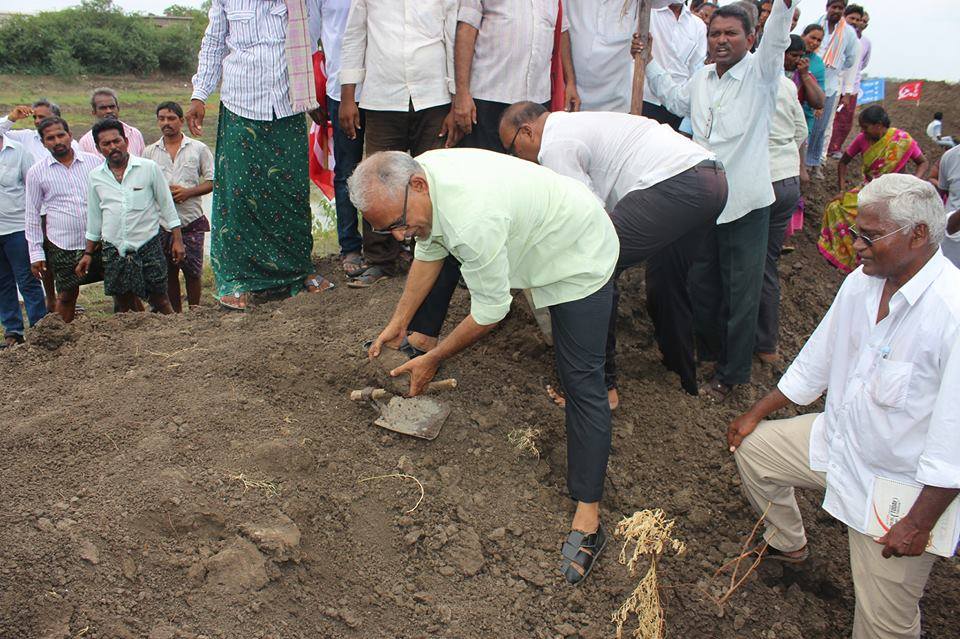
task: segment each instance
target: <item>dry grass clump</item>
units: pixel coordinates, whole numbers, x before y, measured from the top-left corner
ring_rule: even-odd
[[[627,566],[628,572],[635,577],[637,573],[637,563],[644,557],[649,557],[650,562],[647,571],[636,587],[612,617],[616,627],[616,638],[622,639],[624,625],[631,616],[636,616],[637,626],[631,635],[635,639],[662,639],[665,635],[665,627],[657,580],[657,559],[668,548],[678,555],[685,551],[685,544],[672,536],[675,525],[675,520],[667,520],[661,509],[639,511],[620,521],[614,535],[625,540],[619,556],[619,562]],[[632,551],[627,551],[632,544]]]
[[[528,456],[536,459],[540,459],[540,451],[537,444],[542,433],[539,429],[527,428],[515,429],[508,433],[508,441],[516,450],[518,458]]]
[[[244,492],[251,489],[263,490],[268,496],[280,496],[280,487],[273,482],[265,480],[253,480],[249,478],[243,473],[233,475],[227,475],[230,480],[241,482],[244,487]]]

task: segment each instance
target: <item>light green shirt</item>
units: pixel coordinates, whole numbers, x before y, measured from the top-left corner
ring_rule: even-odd
[[[112,245],[123,255],[134,252],[155,236],[160,231],[160,224],[171,230],[181,225],[168,185],[158,165],[153,161],[131,155],[121,183],[117,181],[106,161],[89,174],[88,214],[86,239],[94,242],[103,241]]]
[[[461,273],[471,293],[471,315],[481,326],[496,323],[505,317],[513,300],[509,289],[531,289],[535,307],[541,308],[581,299],[599,290],[612,277],[619,253],[619,242],[613,226],[601,203],[584,184],[538,165],[502,154],[472,148],[429,151],[415,158],[425,170],[433,207],[433,224],[430,238],[417,241],[415,255],[418,260],[435,261],[452,254],[461,264]]]

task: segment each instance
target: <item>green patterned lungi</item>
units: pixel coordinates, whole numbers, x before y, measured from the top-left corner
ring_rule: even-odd
[[[286,288],[291,296],[302,290],[304,280],[314,272],[311,255],[313,245],[312,216],[309,200],[308,143],[307,125],[303,114],[267,121],[250,120],[234,114],[221,104],[217,135],[215,177],[212,208],[211,263],[215,277],[217,296]]]

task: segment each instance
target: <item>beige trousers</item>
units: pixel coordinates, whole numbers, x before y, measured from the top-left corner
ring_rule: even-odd
[[[787,552],[802,549],[807,543],[801,515],[795,497],[794,488],[825,489],[825,474],[809,469],[809,446],[811,429],[817,413],[787,419],[761,422],[753,433],[744,440],[735,455],[745,494],[758,513],[766,512],[764,539],[773,547]],[[851,568],[856,598],[853,639],[918,639],[920,635],[920,613],[918,604],[936,556],[928,553],[915,557],[884,559],[881,554],[882,547],[869,536],[848,527]]]

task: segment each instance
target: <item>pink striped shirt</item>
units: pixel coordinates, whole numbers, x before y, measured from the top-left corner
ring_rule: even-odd
[[[87,218],[87,202],[90,172],[103,163],[103,158],[99,155],[75,151],[74,160],[68,167],[49,155],[29,168],[26,179],[26,218],[25,233],[29,248],[31,263],[46,260],[43,245],[44,236],[40,215],[46,215],[46,235],[50,242],[64,250],[84,249]]]
[[[145,149],[145,142],[142,133],[136,128],[121,121],[123,126],[128,145],[128,152],[132,155],[142,157]],[[91,129],[80,138],[79,143],[80,149],[87,153],[100,155],[93,138]]]

